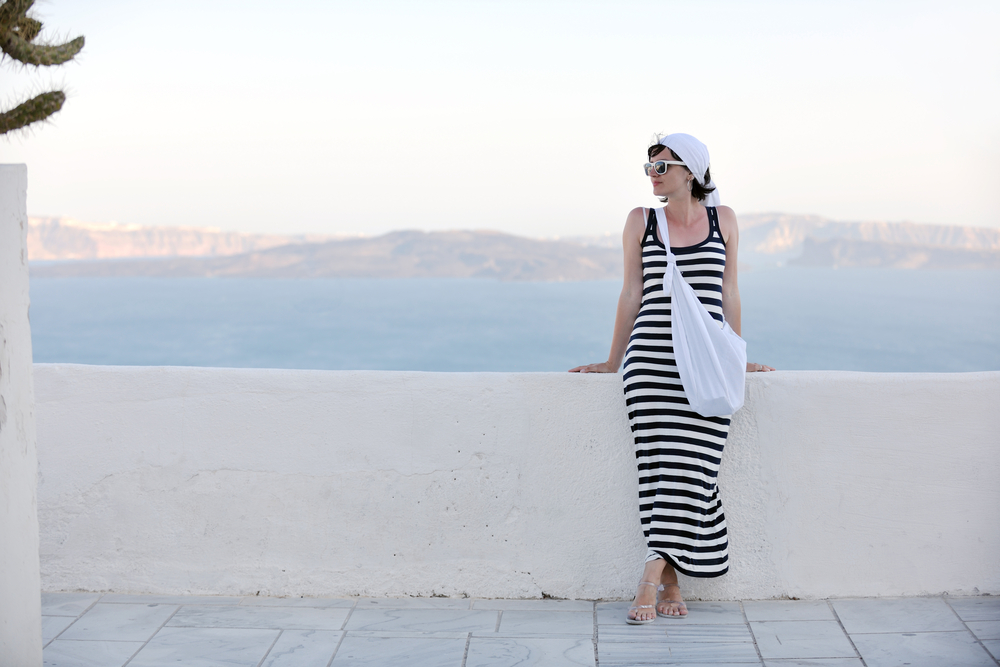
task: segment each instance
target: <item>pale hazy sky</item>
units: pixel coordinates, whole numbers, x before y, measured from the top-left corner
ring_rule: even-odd
[[[29,164],[29,213],[148,225],[188,225],[261,232],[377,233],[400,228],[488,228],[535,236],[619,233],[629,208],[656,203],[640,170],[651,133],[685,131],[707,143],[723,201],[740,213],[772,211],[815,214],[842,220],[884,220],[1000,226],[1000,1],[985,1],[599,2],[512,1],[408,2],[47,0],[36,11],[59,36],[85,34],[88,43],[77,64],[35,74],[0,68],[0,98],[6,103],[51,81],[66,83],[72,95],[53,123],[0,143],[0,161]]]

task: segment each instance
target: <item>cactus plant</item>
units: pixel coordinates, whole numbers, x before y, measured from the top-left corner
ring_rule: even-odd
[[[84,37],[80,36],[63,44],[38,44],[34,43],[42,28],[41,22],[26,15],[35,0],[0,0],[0,48],[4,55],[25,65],[38,66],[50,66],[63,64],[77,55],[84,45]],[[65,99],[65,92],[58,90],[40,94],[7,111],[0,111],[0,136],[47,118],[61,109]]]

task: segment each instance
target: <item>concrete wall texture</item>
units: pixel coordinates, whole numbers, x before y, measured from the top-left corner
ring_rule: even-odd
[[[0,165],[0,665],[18,667],[42,664],[39,558],[39,538],[36,501],[37,469],[35,429],[33,406],[31,337],[28,317],[29,301],[28,265],[26,242],[27,224],[26,204],[27,170],[25,165]]]
[[[40,365],[35,368],[40,468],[39,501],[43,589],[206,594],[523,597],[626,598],[634,593],[645,549],[637,511],[637,476],[619,375],[359,372]],[[731,571],[722,579],[681,581],[688,596],[715,599],[1000,593],[1000,372],[957,374],[875,374],[836,372],[778,372],[748,376],[747,406],[735,416],[719,479],[730,531]]]

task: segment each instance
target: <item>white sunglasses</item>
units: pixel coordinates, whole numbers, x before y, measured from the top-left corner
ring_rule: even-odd
[[[687,166],[683,161],[668,161],[660,160],[653,163],[644,163],[643,168],[646,176],[649,176],[651,171],[655,171],[659,175],[666,173],[669,165],[674,165]]]

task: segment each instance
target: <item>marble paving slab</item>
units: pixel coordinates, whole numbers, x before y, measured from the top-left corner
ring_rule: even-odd
[[[170,627],[235,628],[258,628],[320,630],[341,630],[351,610],[342,608],[265,607],[230,606],[217,607],[203,606],[183,606],[166,625]]]
[[[748,621],[795,621],[818,620],[836,620],[834,615],[829,605],[825,600],[815,601],[791,600],[767,600],[763,601],[743,601],[743,608]]]
[[[523,633],[538,634],[572,634],[592,636],[594,631],[594,615],[592,611],[552,611],[506,610],[502,613],[498,632],[507,635]]]
[[[356,603],[356,599],[334,598],[320,598],[298,597],[287,598],[250,596],[242,599],[240,606],[263,606],[296,607],[335,608],[353,608]]]
[[[615,642],[648,641],[677,643],[682,642],[707,642],[711,643],[732,642],[753,642],[753,638],[747,625],[724,624],[713,625],[673,624],[668,621],[637,626],[600,626],[598,634],[599,642]]]
[[[970,630],[974,633],[977,638],[981,640],[994,639],[1000,639],[1000,620],[995,621],[967,621],[966,624]]]
[[[587,600],[560,600],[554,599],[532,600],[516,600],[498,599],[494,600],[478,599],[473,602],[473,609],[494,610],[547,611],[584,611],[593,612],[594,603]]]
[[[287,630],[282,632],[276,643],[272,647],[261,667],[326,667],[332,658],[344,634],[340,631],[308,630]]]
[[[996,659],[1000,662],[1000,640],[985,640],[981,642],[988,652]]]
[[[760,665],[761,661],[752,643],[686,643],[682,644],[598,642],[599,663],[601,667],[649,664],[705,663],[717,665],[721,662],[748,663]]]
[[[888,598],[884,599],[839,599],[831,602],[846,631],[853,636],[857,633],[926,632],[929,631],[953,631],[964,630],[964,626],[949,606],[940,598]]]
[[[139,641],[147,641],[179,608],[174,605],[136,604],[108,604],[98,603],[80,617],[60,635],[60,639],[73,640]]]
[[[401,610],[371,609],[355,609],[346,626],[346,630],[400,631],[415,632],[493,632],[496,628],[499,612],[486,610],[411,609]]]
[[[357,609],[432,609],[467,610],[471,608],[472,600],[464,598],[362,598],[357,600]]]
[[[1000,620],[1000,596],[979,596],[975,597],[946,598],[947,603],[958,615],[962,620],[967,621]]]
[[[467,641],[466,639],[427,638],[386,638],[354,636],[349,633],[343,640],[330,667],[461,667]]]
[[[750,623],[761,656],[766,659],[791,658],[856,658],[857,654],[837,621],[756,621]]]
[[[243,597],[217,596],[158,595],[146,594],[137,595],[129,594],[105,594],[101,599],[101,603],[161,604],[182,605],[235,605],[240,603]]]
[[[143,646],[143,642],[98,641],[70,640],[56,639],[43,650],[43,663],[45,667],[119,667],[125,664],[133,654]]]
[[[852,635],[855,645],[868,667],[977,667],[996,667],[996,663],[983,647],[967,632],[953,632],[893,633]]]
[[[41,620],[42,624],[42,639],[43,645],[55,638],[75,621],[76,617],[62,616],[42,616]]]
[[[865,667],[859,658],[829,658],[827,659],[805,659],[783,660],[764,660],[764,667]]]
[[[79,616],[102,597],[102,594],[88,593],[41,593],[41,614],[47,616]]]
[[[278,630],[219,628],[184,628],[164,627],[144,646],[130,663],[128,667],[163,667],[167,665],[182,665],[186,667],[203,667],[236,666],[257,667],[280,634]]]
[[[470,641],[465,667],[510,667],[530,665],[543,665],[547,667],[592,667],[596,664],[593,643],[590,638],[489,638],[473,637]]]

